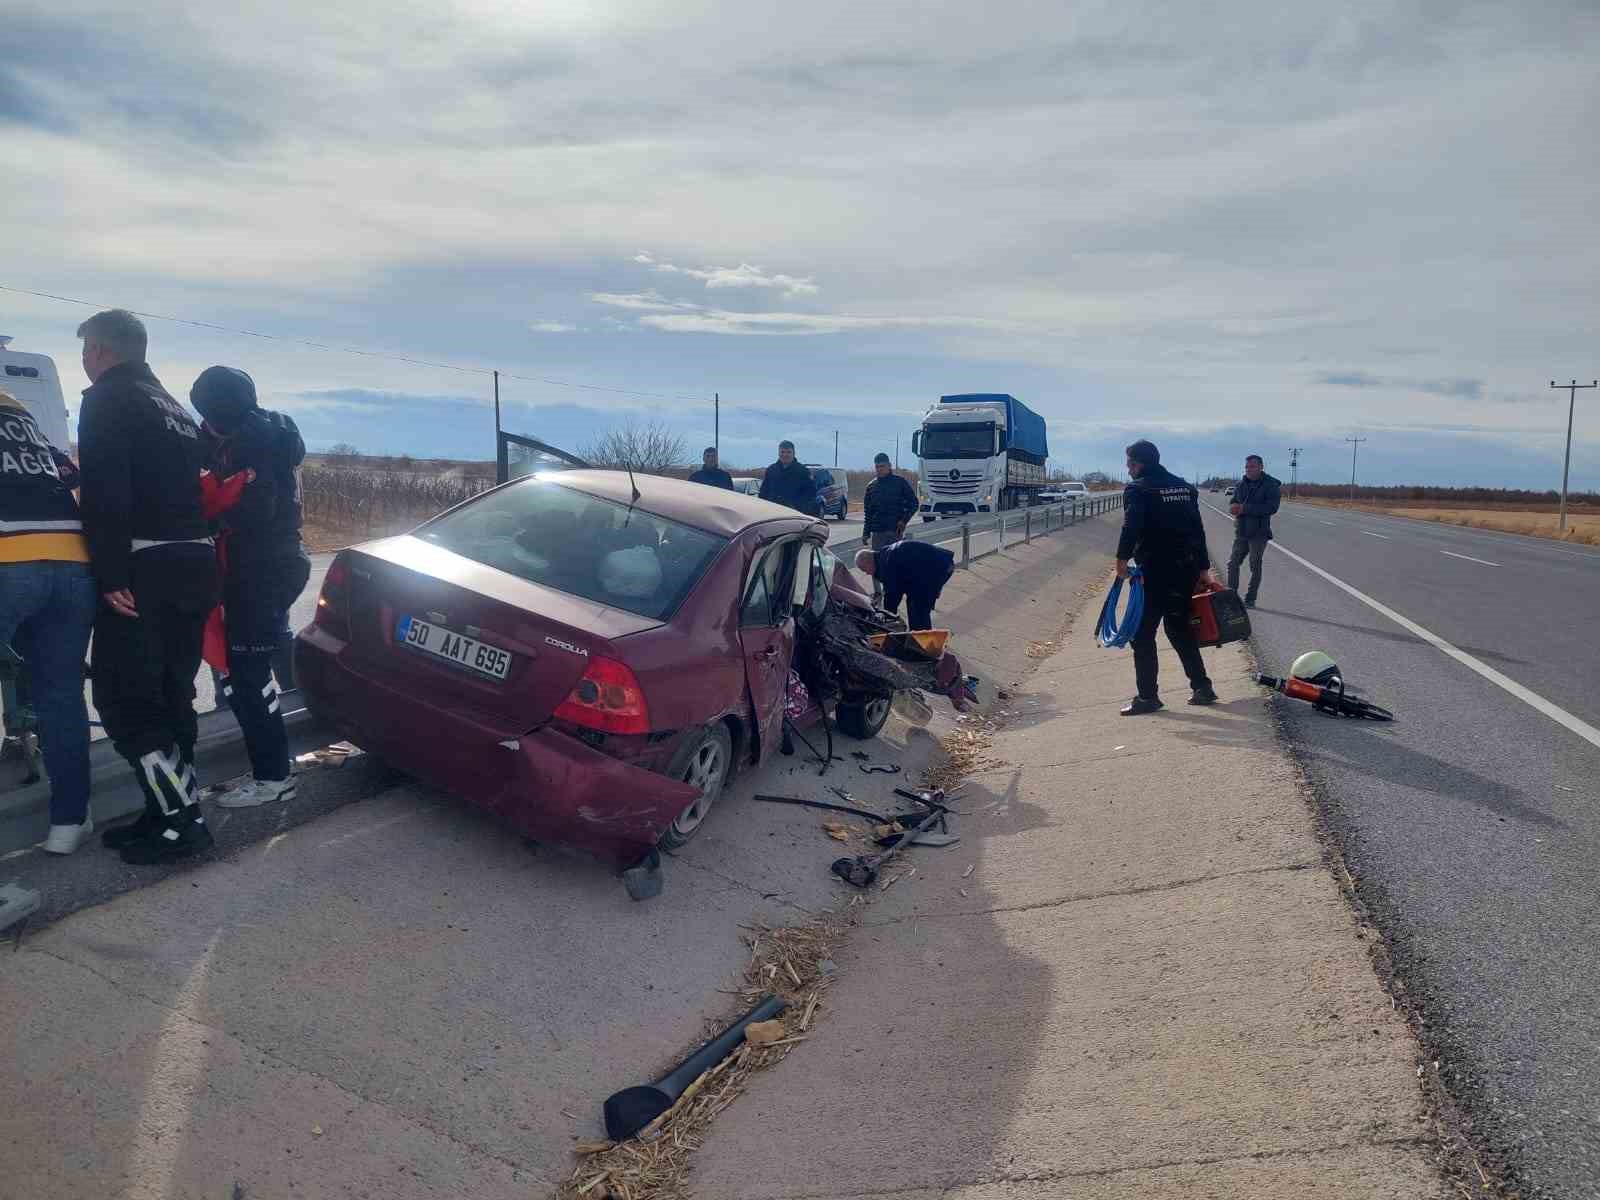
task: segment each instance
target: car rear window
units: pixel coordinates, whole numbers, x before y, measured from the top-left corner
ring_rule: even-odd
[[[534,477],[487,494],[432,521],[417,532],[417,536],[460,555],[530,581],[649,618],[664,620],[676,609],[726,543],[724,539],[647,512],[565,487],[553,479]]]

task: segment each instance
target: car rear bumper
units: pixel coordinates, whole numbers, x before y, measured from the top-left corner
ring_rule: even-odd
[[[398,691],[347,666],[342,658],[343,643],[313,625],[295,640],[295,669],[309,708],[342,736],[400,769],[494,814],[515,831],[540,842],[582,852],[619,867],[631,865],[647,852],[696,795],[691,786],[605,755],[573,737],[546,726],[512,738],[411,693]]]

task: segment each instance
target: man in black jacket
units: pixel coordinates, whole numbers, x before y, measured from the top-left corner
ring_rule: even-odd
[[[902,540],[878,550],[863,549],[857,552],[855,562],[858,568],[881,583],[884,593],[883,608],[897,614],[903,597],[907,604],[909,630],[925,630],[933,628],[931,615],[943,588],[955,571],[954,554],[943,547],[923,542]]]
[[[281,648],[289,611],[308,581],[310,564],[301,544],[302,509],[298,476],[306,448],[291,417],[259,408],[253,380],[244,371],[215,365],[202,372],[191,388],[191,402],[205,420],[203,431],[212,472],[222,479],[248,469],[256,473],[237,504],[225,513],[222,532],[223,604],[229,671],[221,678],[222,690],[241,726],[252,768],[252,780],[218,799],[222,807],[249,807],[293,797],[295,789],[273,662]]]
[[[779,460],[767,468],[759,493],[760,498],[795,509],[807,515],[819,516],[820,509],[815,482],[809,470],[796,460],[794,444],[785,439],[779,445]]]
[[[708,446],[703,453],[703,467],[689,476],[687,481],[729,490],[733,490],[733,483],[731,475],[719,467],[717,448]]]
[[[1238,590],[1241,563],[1248,556],[1250,563],[1250,584],[1243,603],[1251,609],[1255,606],[1259,591],[1265,546],[1272,538],[1271,517],[1280,510],[1281,482],[1264,472],[1264,462],[1260,456],[1252,454],[1245,459],[1243,480],[1236,486],[1230,511],[1236,519],[1234,541],[1228,564],[1228,588]]]
[[[1217,701],[1190,624],[1191,602],[1198,580],[1211,569],[1195,487],[1161,467],[1158,447],[1142,439],[1127,447],[1127,470],[1132,480],[1124,490],[1125,518],[1116,553],[1116,576],[1125,579],[1130,575],[1129,560],[1136,558],[1144,578],[1144,613],[1133,643],[1138,695],[1121,712],[1125,717],[1160,711],[1155,630],[1164,622],[1167,638],[1180,657],[1192,689],[1190,704],[1209,705]]]
[[[201,814],[193,765],[197,726],[193,703],[205,621],[217,598],[215,549],[202,509],[200,475],[205,456],[198,427],[187,411],[165,390],[145,362],[147,335],[137,316],[112,309],[89,318],[76,331],[83,340],[82,365],[91,385],[83,394],[79,427],[82,521],[101,598],[91,653],[94,703],[116,750],[132,764],[145,799],[145,812],[135,824],[109,830],[102,839],[132,864],[156,864],[186,857],[213,845]]]
[[[893,472],[888,455],[880,452],[874,458],[876,477],[867,485],[863,502],[863,536],[871,549],[878,550],[900,539],[903,535],[910,518],[918,512],[919,504],[915,491],[907,480]]]

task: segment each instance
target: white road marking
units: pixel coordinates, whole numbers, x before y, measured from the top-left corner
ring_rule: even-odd
[[[1320,522],[1326,526],[1332,527],[1336,527],[1336,523],[1329,521]]]
[[[1364,535],[1385,540],[1392,540],[1389,536],[1369,531],[1365,530],[1361,531]]]
[[[1470,556],[1448,551],[1440,551],[1441,554],[1476,563],[1493,567],[1498,567],[1501,565],[1491,562]]]
[[[1392,621],[1591,744],[1600,749],[1600,730],[1506,676],[1475,657],[1459,649],[1435,634],[1288,549],[1274,540],[1271,545],[1301,565]]]

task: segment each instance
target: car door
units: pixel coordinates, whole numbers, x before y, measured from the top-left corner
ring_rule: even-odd
[[[755,722],[759,733],[760,758],[764,760],[781,745],[786,686],[795,640],[792,594],[794,570],[801,541],[793,538],[761,547],[753,561],[744,590],[739,617],[739,634],[744,656],[746,677]]]

